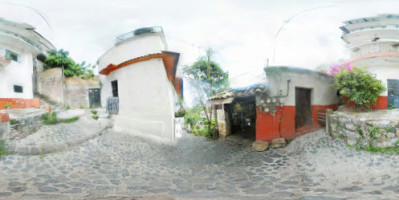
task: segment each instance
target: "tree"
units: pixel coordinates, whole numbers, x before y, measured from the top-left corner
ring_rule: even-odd
[[[223,71],[223,69],[216,63],[212,59],[214,52],[212,49],[207,49],[206,56],[199,57],[197,61],[192,65],[184,69],[184,72],[187,78],[191,79],[190,83],[192,87],[196,89],[196,99],[198,103],[202,108],[205,113],[207,125],[208,125],[208,133],[211,134],[213,130],[212,125],[212,106],[207,106],[206,102],[212,95],[217,93],[229,87],[228,77],[228,72]]]
[[[357,108],[364,109],[370,109],[371,105],[375,104],[380,93],[384,92],[385,88],[381,81],[375,78],[375,75],[370,73],[364,69],[348,66],[341,67],[341,68],[333,74],[334,78],[333,86],[342,96],[347,97],[348,102],[354,102]]]
[[[62,49],[61,49],[57,51],[55,50],[49,50],[48,52],[49,56],[46,57],[44,64],[44,69],[48,69],[52,68],[63,67],[64,71],[64,75],[67,77],[78,76],[93,77],[94,75],[93,71],[92,69],[96,66],[90,64],[86,65],[86,62],[83,61],[81,64],[77,64],[73,59],[69,57],[69,52]]]

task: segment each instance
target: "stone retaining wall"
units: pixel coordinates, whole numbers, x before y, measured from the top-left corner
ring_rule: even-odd
[[[9,122],[11,130],[10,135],[9,133],[9,138],[16,139],[24,138],[25,137],[36,132],[43,124],[43,119],[41,114],[39,115],[25,116],[25,117],[17,119],[10,119],[10,122]]]
[[[364,113],[335,112],[327,116],[327,126],[326,128],[328,133],[335,138],[343,139],[347,144],[361,148],[368,147],[394,147],[399,146],[399,118],[391,116],[391,113],[378,112]]]

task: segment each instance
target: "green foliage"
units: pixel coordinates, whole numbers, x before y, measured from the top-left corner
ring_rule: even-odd
[[[363,150],[371,152],[386,153],[391,154],[395,154],[399,155],[399,148],[397,147],[388,147],[384,148],[378,147],[369,147],[371,146],[363,148]]]
[[[369,130],[369,131],[372,136],[372,137],[376,139],[377,138],[379,138],[380,130],[380,128],[373,126],[374,127],[370,127]]]
[[[4,140],[0,140],[0,158],[3,156],[7,155],[9,152],[8,153],[7,149],[5,145],[5,141]]]
[[[204,91],[208,97],[213,94],[223,91],[229,87],[229,82],[228,80],[229,76],[228,72],[223,71],[223,69],[216,63],[209,58],[204,56],[198,59],[192,66],[184,68],[184,73],[190,77],[188,78],[199,80],[204,86],[213,87],[209,90],[205,89]],[[212,91],[212,94],[209,92]]]
[[[368,72],[364,69],[353,67],[353,70],[342,70],[333,76],[335,81],[332,85],[336,90],[338,90],[341,95],[348,98],[348,101],[352,101],[356,104],[357,108],[369,108],[376,103],[379,94],[385,91],[385,88],[381,81],[375,78],[375,75]]]
[[[80,117],[75,117],[67,119],[61,120],[57,119],[57,114],[54,112],[50,114],[46,114],[48,113],[42,115],[43,120],[46,125],[51,125],[61,123],[72,123],[78,120],[79,118]]]
[[[94,115],[91,117],[95,120],[98,120],[99,118],[99,116],[98,115]]]
[[[56,124],[57,122],[57,114],[54,112],[50,114],[46,114],[48,113],[42,115],[42,117],[44,121],[45,124],[47,125]]]
[[[396,109],[395,108],[395,106],[391,104],[388,105],[388,110]]]
[[[44,69],[48,69],[52,68],[63,67],[64,69],[64,75],[67,77],[77,76],[86,77],[94,77],[94,75],[93,68],[96,66],[90,64],[86,65],[86,62],[83,61],[82,63],[78,64],[71,58],[69,56],[69,52],[62,49],[58,50],[60,51],[52,50],[47,51],[49,55],[46,59],[44,65]]]
[[[178,95],[178,101],[176,102],[176,106],[178,109],[177,113],[176,111],[175,113],[175,117],[184,117],[185,115],[184,103],[183,98],[181,95]]]
[[[194,107],[196,108],[188,109],[186,110],[185,115],[184,121],[185,125],[189,125],[190,123],[191,128],[194,128],[197,124],[197,123],[201,121],[200,112],[201,112],[201,108],[199,107]]]
[[[95,110],[91,110],[91,113],[94,115],[98,114],[97,113],[97,111]]]

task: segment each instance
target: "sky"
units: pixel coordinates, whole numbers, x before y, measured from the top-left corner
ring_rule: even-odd
[[[280,65],[293,66],[314,69],[322,65],[327,66],[347,57],[344,43],[340,37],[342,33],[339,28],[345,20],[387,13],[398,13],[399,1],[391,0],[331,0],[203,0],[199,1],[179,0],[36,0],[0,0],[0,17],[28,23],[36,27],[39,32],[51,40],[58,49],[64,49],[69,51],[72,58],[79,62],[84,61],[94,64],[100,56],[114,45],[115,38],[124,33],[129,32],[141,27],[162,26],[170,50],[182,53],[178,68],[193,64],[198,57],[204,54],[205,48],[212,48],[215,52],[214,59],[223,69],[228,71],[230,75],[232,88],[253,84],[263,78],[263,69],[269,59],[269,65]]]

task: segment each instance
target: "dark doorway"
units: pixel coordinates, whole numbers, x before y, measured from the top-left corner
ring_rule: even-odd
[[[388,106],[392,108],[399,108],[399,80],[397,79],[389,79],[387,80],[388,90]]]
[[[96,89],[89,89],[89,98],[90,108],[94,108],[101,107],[101,98],[100,89],[98,88],[94,88]]]
[[[232,130],[231,130],[233,134],[239,134],[243,136],[245,138],[252,140],[256,140],[256,104],[255,97],[248,97],[246,98],[238,98],[232,102],[228,108],[229,108],[229,117],[231,120]]]
[[[112,91],[113,97],[118,97],[118,82],[119,81],[115,80],[111,82],[112,86]]]
[[[295,122],[295,128],[297,129],[308,125],[312,125],[312,121],[311,102],[311,89],[299,88],[295,88],[295,103],[296,107]]]

